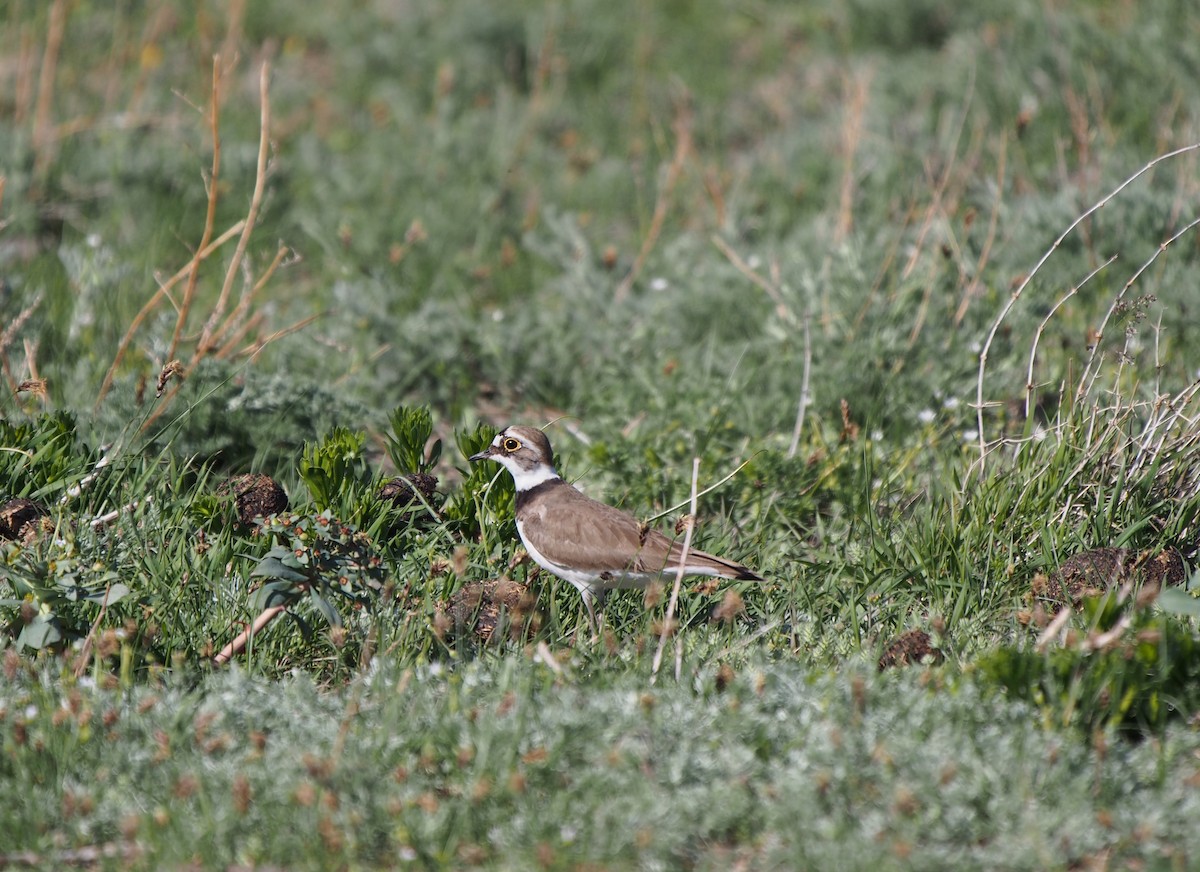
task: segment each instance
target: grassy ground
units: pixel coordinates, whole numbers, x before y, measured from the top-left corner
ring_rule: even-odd
[[[0,268],[0,495],[30,500],[43,513],[27,536],[2,526],[0,772],[12,798],[0,834],[0,866],[340,867],[1185,868],[1193,866],[1200,692],[1196,602],[1185,589],[1200,543],[1196,328],[1190,282],[1198,261],[1200,15],[1186,3],[880,3],[361,3],[349,12],[314,3],[152,3],[106,8],[60,0],[7,6],[0,40]],[[508,479],[464,461],[503,424],[547,424],[564,474],[595,495],[669,527],[685,510],[698,458],[699,545],[758,567],[767,584],[686,585],[673,615],[666,590],[612,596],[602,638],[591,642],[577,594],[519,558]],[[288,492],[291,513],[262,525],[237,522],[231,475],[271,474]],[[398,471],[436,475],[438,491],[403,506],[379,499],[379,486]],[[223,666],[212,661],[251,620],[286,607]],[[927,653],[911,669],[876,672],[904,649]]]

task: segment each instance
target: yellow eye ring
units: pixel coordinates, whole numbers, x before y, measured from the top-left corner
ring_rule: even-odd
[[[507,452],[514,452],[520,449],[521,444],[517,439],[511,437],[505,438],[502,443],[502,448]]]

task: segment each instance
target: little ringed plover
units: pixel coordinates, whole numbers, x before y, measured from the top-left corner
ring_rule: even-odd
[[[536,428],[512,426],[499,433],[488,448],[468,458],[471,462],[488,459],[501,463],[512,475],[516,489],[516,524],[522,542],[534,562],[579,590],[594,628],[597,624],[595,609],[610,589],[628,587],[643,588],[654,579],[677,575],[683,546],[623,511],[589,498],[557,475],[552,449],[546,435]],[[683,573],[746,580],[762,580],[761,576],[741,564],[694,549],[689,549]]]

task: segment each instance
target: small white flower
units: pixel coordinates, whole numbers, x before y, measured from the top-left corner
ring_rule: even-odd
[[[101,236],[97,233],[92,233],[87,235],[86,240],[88,246],[94,249],[99,248],[102,242]]]
[[[752,270],[756,270],[760,267],[762,262],[760,256],[753,254],[746,259],[747,266]]]
[[[965,430],[962,435],[963,441],[970,443],[978,441],[978,431],[974,430]]]
[[[574,842],[577,836],[577,831],[575,827],[568,825],[563,825],[560,830],[560,839],[565,844],[570,844]]]
[[[882,430],[875,429],[871,432],[870,437],[872,441],[879,442],[883,440],[884,434]]]
[[[36,705],[30,704],[24,711],[24,716],[26,720],[31,720],[38,715],[39,711]]]
[[[504,320],[505,316],[503,310],[498,309],[492,312],[492,317],[494,322],[500,322]]]
[[[930,424],[935,420],[936,416],[935,412],[932,409],[926,408],[920,411],[917,416],[920,423],[925,424]]]
[[[664,291],[669,288],[669,281],[665,278],[661,277],[657,277],[651,280],[650,285],[651,289],[659,292]]]
[[[1046,429],[1039,424],[1032,433],[1032,437],[1034,441],[1039,442],[1043,441],[1048,436]]]
[[[959,399],[954,396],[948,396],[943,401],[943,408],[950,410],[958,409],[960,403]]]

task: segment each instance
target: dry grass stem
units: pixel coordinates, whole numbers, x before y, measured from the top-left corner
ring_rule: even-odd
[[[745,466],[749,464],[758,453],[757,453],[741,463],[731,472],[720,480],[700,491],[698,496],[702,497],[724,485],[740,472]],[[646,519],[647,523],[653,522],[669,514],[676,512],[684,506],[689,504],[690,500],[685,500],[658,513]]]
[[[697,489],[700,458],[694,456],[691,485],[690,512],[684,523],[684,537],[677,570],[663,624],[663,631],[660,635],[657,648],[653,659],[650,683],[654,684],[659,671],[667,639],[671,634],[670,629],[672,625],[692,540],[698,508],[698,496]]]
[[[42,301],[42,292],[38,291],[31,302],[8,324],[0,335],[0,365],[11,392],[16,393],[18,383],[8,364],[6,351],[24,325],[36,310]]]
[[[867,70],[848,77],[847,87],[849,91],[848,105],[842,128],[842,142],[841,153],[844,163],[839,192],[839,202],[834,232],[834,243],[840,245],[847,240],[853,228],[853,208],[856,185],[855,181],[856,163],[855,159],[862,140],[863,122],[869,96],[871,72]]]
[[[996,196],[990,211],[988,227],[982,249],[978,257],[969,282],[965,285],[959,306],[954,316],[953,322],[956,327],[960,325],[971,303],[980,293],[980,279],[988,263],[994,242],[1001,207],[1003,200],[1008,137],[1000,138],[995,187]]]
[[[666,166],[649,228],[632,266],[615,291],[614,301],[619,304],[625,300],[641,272],[661,233],[674,198],[675,189],[693,149],[692,131],[693,121],[692,112],[685,99],[680,100],[671,126],[675,136],[675,146],[671,160]]]
[[[218,296],[204,323],[190,355],[180,355],[181,376],[188,374],[206,357],[226,358],[235,354],[253,358],[274,340],[295,332],[311,323],[316,316],[306,318],[291,326],[243,347],[248,333],[262,327],[264,317],[251,311],[256,298],[282,265],[287,265],[288,247],[280,246],[263,274],[255,281],[247,263],[248,244],[258,221],[269,171],[270,133],[269,65],[264,63],[259,70],[260,114],[260,133],[254,186],[246,216],[216,238],[212,238],[218,201],[222,149],[219,131],[223,74],[219,55],[213,58],[210,108],[208,114],[209,128],[213,143],[213,155],[210,173],[206,179],[207,213],[200,244],[188,264],[163,283],[137,314],[127,329],[103,381],[96,403],[97,408],[107,394],[134,336],[148,317],[179,282],[187,281],[179,306],[169,346],[171,360],[185,339],[188,321],[195,307],[200,266],[221,246],[236,236],[238,241],[226,269]],[[180,388],[177,384],[164,391],[162,384],[157,398],[165,398],[140,426],[144,433],[168,407]],[[244,279],[245,287],[236,305],[230,310],[233,285],[239,275]]]
[[[810,318],[806,315],[803,322],[804,348],[804,358],[801,389],[798,404],[797,414],[787,455],[789,459],[793,458],[797,452],[807,408],[811,400],[810,393],[810,377],[812,357]]]
[[[254,187],[249,208],[243,224],[243,229],[227,271],[217,302],[204,327],[197,345],[196,355],[188,371],[207,354],[213,342],[213,333],[225,313],[233,283],[242,263],[251,236],[257,220],[265,185],[270,137],[269,65],[265,62],[261,65],[259,86],[261,107],[260,122],[260,138]]]
[[[989,352],[1001,327],[1035,276],[1068,236],[1087,219],[1105,206],[1130,185],[1161,163],[1200,149],[1200,143],[1195,143],[1158,156],[1144,165],[1080,215],[1056,238],[1014,290],[991,324],[979,355],[975,403],[979,452],[977,464],[980,477],[984,476],[989,448],[984,422],[984,411],[993,405],[984,401],[984,390]],[[1087,381],[1081,377],[1079,384],[1084,385]]]
[[[57,152],[54,140],[54,129],[51,117],[58,63],[65,31],[69,8],[68,0],[53,0],[50,10],[49,21],[38,85],[37,99],[33,123],[33,151],[35,155],[34,176],[40,178],[53,161]]]
[[[1084,395],[1083,388],[1096,362],[1101,340],[1108,323],[1129,290],[1166,249],[1187,233],[1200,225],[1200,218],[1196,218],[1187,224],[1157,247],[1152,255],[1134,272],[1114,298],[1096,330],[1096,342],[1092,349],[1079,382],[1080,388],[1077,398],[1081,400]]]
[[[111,584],[106,586],[104,598],[97,616],[90,627],[89,631],[82,644],[80,651],[75,660],[74,673],[75,678],[80,678],[86,670],[91,657],[91,651],[94,643],[95,635],[107,612],[108,600],[111,590]]]
[[[778,284],[764,278],[755,270],[719,235],[713,234],[710,238],[714,245],[740,273],[765,292],[776,305],[776,315],[782,320],[792,325],[798,325],[800,321],[786,301]]]
[[[98,408],[110,389],[117,370],[134,336],[142,323],[173,287],[189,275],[191,268],[190,262],[160,286],[135,317],[123,336],[113,360],[103,380],[94,408]],[[245,221],[240,220],[229,228],[200,252],[201,259],[207,258],[222,245],[242,231]]]
[[[213,343],[222,343],[214,356],[221,358],[227,357],[246,334],[261,324],[264,319],[261,313],[251,318],[247,317],[252,304],[255,298],[283,263],[290,249],[281,245],[269,266],[254,284],[242,294],[238,304],[214,334]],[[294,263],[299,261],[298,256],[287,262]]]
[[[901,279],[906,279],[911,275],[925,246],[925,239],[932,229],[936,218],[945,215],[946,211],[943,207],[944,198],[957,161],[958,149],[974,93],[974,67],[964,95],[962,104],[948,151],[949,158],[940,175],[934,183],[932,199],[927,207],[910,256],[901,273]]]
[[[285,611],[285,606],[276,606],[267,608],[257,616],[252,624],[244,630],[227,645],[213,658],[216,665],[221,665],[227,662],[243,650],[254,636]]]
[[[219,130],[220,98],[220,56],[215,56],[213,60],[212,80],[209,115],[213,152],[210,174],[206,181],[207,195],[207,209],[204,229],[191,264],[187,282],[176,320],[176,324],[166,356],[167,360],[175,358],[180,339],[194,299],[202,258],[201,253],[207,248],[213,233],[218,198],[221,158],[221,142]]]
[[[134,501],[122,507],[92,519],[89,524],[94,530],[107,525],[120,517],[123,513],[130,512],[137,508],[140,504],[144,506],[153,502],[153,497],[149,496],[141,501]]]
[[[1049,323],[1065,303],[1077,294],[1079,290],[1116,260],[1118,256],[1114,255],[1094,269],[1077,285],[1070,288],[1051,308],[1045,317],[1040,321],[1031,345],[1027,369],[1027,375],[1025,391],[1025,415],[1027,420],[1032,416],[1034,408],[1036,385],[1034,372],[1036,363],[1037,349]]]
[[[256,357],[269,345],[273,342],[288,335],[298,332],[313,323],[322,316],[318,313],[304,318],[287,327],[277,331],[245,348],[239,352],[239,356],[247,356],[252,359]]]

